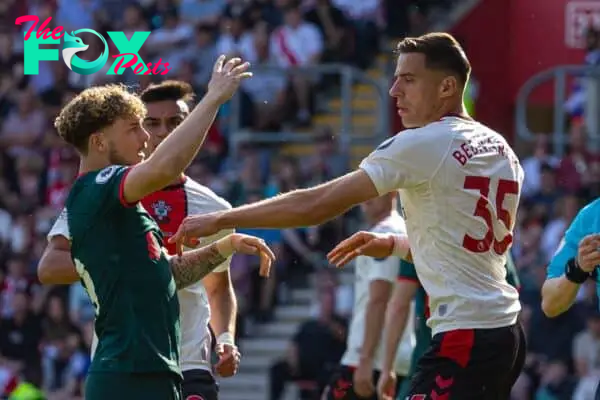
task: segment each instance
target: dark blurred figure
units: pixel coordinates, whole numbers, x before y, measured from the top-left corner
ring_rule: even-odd
[[[301,325],[298,331],[292,339],[285,358],[276,362],[270,369],[270,400],[277,400],[281,398],[287,382],[296,381],[309,381],[314,384],[311,389],[305,383],[301,388],[301,400],[317,400],[325,385],[333,368],[339,361],[345,350],[345,343],[347,331],[347,321],[334,314],[335,304],[335,297],[333,291],[323,291],[318,294],[321,301],[318,319],[310,320]]]

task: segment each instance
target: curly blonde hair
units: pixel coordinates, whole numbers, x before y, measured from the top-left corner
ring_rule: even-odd
[[[55,120],[54,124],[60,136],[68,143],[72,145],[81,153],[86,154],[88,150],[88,141],[90,136],[115,123],[118,119],[129,118],[143,118],[146,114],[146,108],[138,96],[129,92],[124,85],[111,84],[86,89],[70,101],[61,111]]]

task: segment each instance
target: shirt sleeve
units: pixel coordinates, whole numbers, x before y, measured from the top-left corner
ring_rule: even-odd
[[[406,280],[414,282],[418,282],[418,278],[414,264],[401,259],[400,266],[398,276],[398,281]]]
[[[440,166],[449,145],[447,137],[437,136],[433,136],[427,127],[403,131],[382,143],[379,147],[361,162],[360,168],[367,173],[373,182],[379,194],[382,195],[398,189],[414,187],[429,180]]]
[[[49,243],[53,237],[58,236],[62,236],[69,240],[71,239],[68,223],[68,213],[66,208],[63,209],[57,218],[55,222],[48,233],[47,239]]]
[[[572,258],[576,257],[579,243],[587,234],[585,219],[590,217],[589,214],[590,206],[588,205],[579,212],[567,230],[562,240],[559,245],[558,249],[551,260],[547,270],[547,277],[548,279],[560,277],[564,274],[566,263]]]
[[[369,282],[377,280],[387,281],[393,283],[398,275],[400,262],[399,258],[394,256],[390,256],[382,259],[369,258],[369,265],[367,266],[368,274],[368,278]]]

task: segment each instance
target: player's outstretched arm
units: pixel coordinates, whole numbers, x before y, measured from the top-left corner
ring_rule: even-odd
[[[337,267],[342,267],[357,257],[361,255],[377,258],[385,258],[394,255],[404,259],[410,262],[410,247],[407,235],[377,233],[366,231],[360,231],[341,242],[332,250],[328,253],[327,257],[329,262]]]
[[[169,261],[175,282],[178,289],[181,289],[197,282],[203,278],[224,262],[226,259],[236,252],[251,255],[255,255],[260,257],[260,265],[259,274],[264,277],[269,276],[272,263],[275,259],[275,255],[263,240],[252,236],[234,233],[223,238],[207,246],[194,250],[188,251],[181,255],[171,257]]]
[[[124,188],[124,199],[130,203],[135,203],[147,195],[163,188],[169,184],[181,174],[189,165],[196,155],[214,121],[220,106],[230,99],[238,88],[242,80],[251,76],[251,72],[247,72],[249,65],[238,58],[231,59],[225,63],[225,56],[221,56],[214,65],[213,74],[208,86],[208,92],[187,118],[161,143],[147,160],[133,167],[125,179]]]
[[[369,295],[365,313],[364,335],[361,347],[359,363],[354,373],[353,379],[354,385],[354,390],[358,395],[369,399],[374,394],[375,390],[373,383],[373,363],[375,355],[382,333],[386,311],[392,292],[393,286],[393,282],[382,279],[374,279],[369,284]]]
[[[68,239],[63,236],[58,235],[51,238],[38,264],[37,273],[39,281],[43,284],[71,284],[77,282],[79,279],[76,269],[71,257],[70,250],[70,243]]]
[[[224,229],[243,228],[291,228],[295,227],[319,225],[344,213],[352,207],[365,201],[380,196],[369,176],[363,170],[357,170],[341,177],[312,188],[297,190],[265,200],[229,210],[208,214],[187,217],[180,226],[176,234],[168,240],[172,243],[179,243],[180,247],[191,239],[208,236]]]
[[[214,367],[215,372],[222,377],[226,377],[233,376],[236,372],[239,365],[240,355],[235,344],[235,329],[237,314],[237,301],[232,282],[229,267],[225,271],[221,272],[216,271],[206,276],[202,281],[207,293],[211,311],[211,315],[210,324],[216,336],[216,350],[219,360]]]
[[[398,346],[403,335],[411,308],[411,303],[419,286],[417,281],[409,280],[399,280],[396,285],[387,307],[384,326],[384,348],[383,352],[384,356],[381,373],[377,388],[380,399],[394,399],[395,393],[389,395],[391,391],[395,390],[394,367]]]

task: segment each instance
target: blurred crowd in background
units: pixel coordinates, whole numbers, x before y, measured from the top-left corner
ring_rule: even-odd
[[[60,107],[86,86],[119,81],[139,91],[156,79],[179,79],[192,83],[199,97],[204,93],[216,54],[240,55],[254,64],[284,68],[333,62],[348,63],[364,70],[372,64],[385,39],[426,32],[431,16],[450,7],[452,2],[439,0],[398,1],[388,0],[138,0],[4,0],[0,5],[0,237],[0,392],[6,395],[24,382],[43,390],[48,399],[76,399],[81,395],[80,388],[89,363],[89,349],[94,311],[81,284],[64,287],[39,286],[35,268],[46,244],[46,234],[61,209],[78,169],[78,156],[59,139],[51,124]],[[540,135],[528,153],[521,154],[526,176],[513,251],[522,283],[523,321],[529,335],[528,367],[515,388],[514,400],[588,399],[600,378],[600,317],[593,282],[583,286],[577,305],[556,319],[547,319],[540,310],[540,289],[545,277],[545,267],[578,209],[600,194],[600,156],[589,151],[586,145],[586,128],[578,117],[572,119],[567,155],[555,158],[547,135]],[[360,216],[355,209],[343,217],[319,227],[304,229],[247,231],[264,238],[278,254],[277,272],[269,280],[257,280],[255,259],[235,256],[231,270],[240,308],[239,336],[252,335],[251,325],[272,321],[274,305],[287,302],[290,288],[308,286],[310,273],[320,273],[318,292],[321,305],[314,312],[336,315],[341,324],[352,312],[352,288],[336,288],[336,275],[327,268],[323,255],[361,224]],[[316,184],[343,174],[349,167],[349,155],[342,153],[334,131],[325,127],[314,128],[317,138],[314,152],[305,158],[282,156],[271,146],[244,145],[232,159],[230,147],[229,114],[226,106],[218,119],[203,150],[187,173],[237,206],[267,198],[279,193]],[[101,33],[114,30],[127,32],[153,31],[139,55],[147,62],[168,61],[172,70],[165,76],[136,76],[129,70],[122,75],[106,75],[106,70],[87,76],[72,72],[61,62],[41,62],[39,75],[23,75],[23,31],[29,28],[13,24],[18,15],[53,17],[49,27],[61,25],[69,31],[89,27]],[[292,127],[310,129],[315,97],[338,83],[282,70],[258,73],[242,86],[243,126],[261,131]],[[336,338],[339,347],[318,348],[324,341],[316,339],[318,329],[303,329],[292,339],[309,350],[302,355],[328,353],[333,364],[343,352],[344,338]],[[278,369],[277,383],[295,379],[283,368]],[[92,45],[82,58],[96,59],[101,50]],[[586,63],[595,63],[598,44],[591,46]],[[320,365],[322,360],[308,360],[308,365]],[[110,40],[110,54],[117,54]]]

